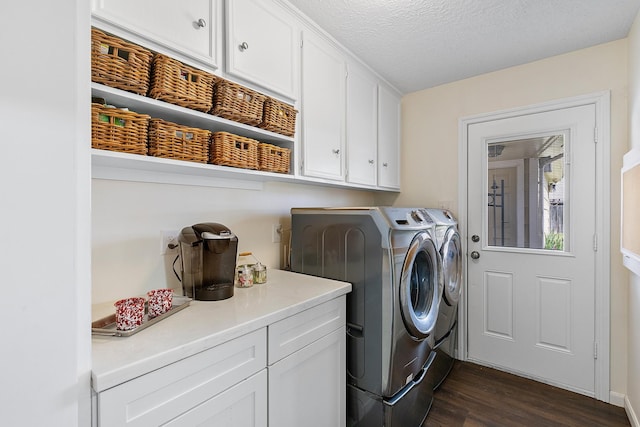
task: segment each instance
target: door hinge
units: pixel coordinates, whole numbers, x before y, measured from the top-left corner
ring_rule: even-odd
[[[593,248],[594,252],[597,252],[598,248],[598,236],[599,235],[595,234],[593,236]]]
[[[598,143],[598,129],[596,126],[594,129],[594,143]]]
[[[597,359],[598,357],[598,343],[596,342],[594,342],[594,359]]]

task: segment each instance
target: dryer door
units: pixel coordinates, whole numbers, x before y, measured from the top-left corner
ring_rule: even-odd
[[[406,329],[412,337],[418,340],[422,340],[430,336],[434,329],[437,319],[439,303],[442,294],[443,286],[442,269],[439,253],[430,235],[426,232],[421,232],[414,237],[407,252],[402,268],[400,279],[400,308]]]
[[[442,267],[444,279],[444,301],[450,306],[454,306],[459,302],[461,292],[462,252],[460,236],[454,227],[448,229],[445,233],[441,250]]]

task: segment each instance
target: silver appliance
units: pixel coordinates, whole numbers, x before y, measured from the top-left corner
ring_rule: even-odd
[[[444,289],[435,328],[435,351],[436,355],[426,379],[433,385],[434,390],[438,388],[448,375],[454,364],[457,347],[457,329],[458,308],[462,287],[462,249],[457,220],[448,210],[430,208],[425,211],[433,220],[435,224],[435,233],[437,245],[441,256],[444,284]]]
[[[430,364],[436,354],[432,351],[435,344],[434,330],[443,287],[440,258],[433,236],[434,224],[430,217],[420,209],[381,207],[358,208],[292,208],[291,265],[293,271],[345,281],[352,283],[352,291],[347,297],[347,426],[420,426],[426,417],[431,405],[433,394],[432,386],[424,380]]]

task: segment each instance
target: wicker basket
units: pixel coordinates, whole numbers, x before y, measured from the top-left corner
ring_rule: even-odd
[[[123,152],[128,153],[146,155],[147,151],[147,134],[150,116],[113,108],[108,108],[96,103],[92,103],[92,147],[98,149]]]
[[[259,141],[225,132],[214,132],[211,139],[210,158],[210,163],[218,165],[230,166],[248,169],[258,169],[259,165],[258,160],[258,149]]]
[[[297,112],[292,106],[274,99],[272,98],[267,98],[264,103],[262,122],[258,126],[258,127],[287,136],[293,137],[295,132],[296,116]]]
[[[196,162],[203,163],[207,163],[209,155],[209,141],[211,133],[210,131],[197,128],[188,127],[169,122],[159,119],[150,119],[149,132],[148,154],[151,156]]]
[[[290,149],[280,147],[265,143],[259,143],[258,150],[259,170],[280,173],[288,173],[290,164]]]
[[[154,56],[151,77],[151,86],[149,92],[149,96],[169,103],[204,112],[209,112],[212,106],[213,86],[217,78],[213,75],[201,70],[186,65],[170,57],[160,54]]]
[[[255,126],[262,123],[263,107],[266,96],[237,84],[226,80],[220,79],[215,85],[213,97],[213,106],[211,114],[242,123]]]
[[[115,37],[106,34],[92,27],[91,34],[91,69],[92,81],[116,88],[146,96],[149,85],[152,54],[149,50]]]

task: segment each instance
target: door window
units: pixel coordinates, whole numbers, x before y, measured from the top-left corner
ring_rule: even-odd
[[[538,135],[525,138],[494,141],[488,141],[486,146],[487,162],[486,231],[485,239],[486,246],[535,249],[568,252],[570,225],[568,221],[569,191],[570,183],[567,133],[560,132],[549,135]]]

